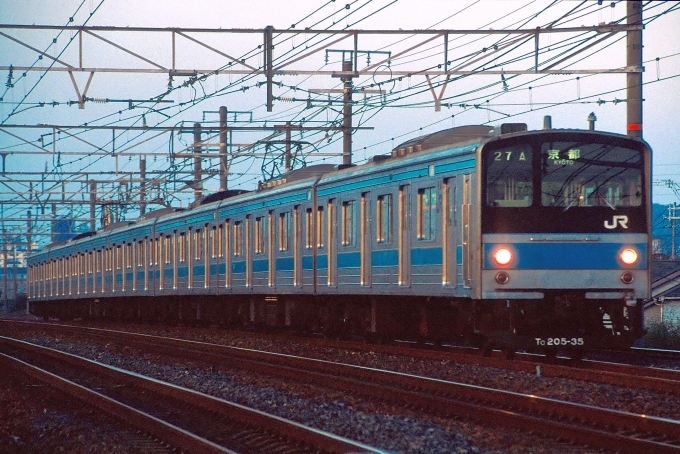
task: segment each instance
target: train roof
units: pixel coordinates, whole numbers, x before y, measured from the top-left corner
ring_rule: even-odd
[[[319,178],[328,173],[337,170],[338,166],[331,164],[318,164],[290,171],[284,174],[279,177],[258,183],[258,190],[268,189],[274,187],[284,184],[311,178]]]
[[[479,142],[494,136],[495,130],[494,126],[474,125],[470,125],[447,129],[418,137],[402,143],[392,150],[392,157],[404,156],[416,152],[427,151],[447,147],[457,146]]]

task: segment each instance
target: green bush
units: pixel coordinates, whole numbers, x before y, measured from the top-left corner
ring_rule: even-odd
[[[659,323],[651,326],[644,337],[644,347],[649,348],[680,350],[680,326],[666,323]]]

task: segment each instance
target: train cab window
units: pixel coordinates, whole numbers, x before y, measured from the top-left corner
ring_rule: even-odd
[[[233,249],[234,253],[234,256],[239,256],[243,255],[243,225],[241,221],[234,222],[234,245]]]
[[[491,152],[486,155],[486,175],[487,179],[486,196],[486,202],[488,206],[507,207],[526,207],[531,206],[533,198],[533,171],[532,150],[528,144],[508,146]]]
[[[291,217],[289,212],[285,212],[280,214],[279,219],[279,251],[285,251],[289,250],[290,225],[291,221]]]
[[[541,152],[541,200],[543,206],[556,206],[568,209],[575,206],[588,207],[598,206],[613,208],[627,206],[640,206],[642,202],[642,182],[643,164],[642,155],[639,151],[615,146],[611,144],[564,142],[550,142],[542,144]]]
[[[255,254],[263,254],[265,251],[265,242],[266,222],[266,218],[262,217],[257,217],[255,223]]]
[[[392,230],[392,194],[386,194],[377,196],[376,211],[376,239],[378,243],[387,243],[391,242]]]
[[[355,201],[350,200],[342,202],[342,236],[341,241],[343,246],[351,246],[355,245],[356,216],[355,211]]]
[[[437,215],[436,217],[437,201],[436,202],[437,197],[436,188],[432,187],[428,188],[422,188],[418,190],[417,205],[417,237],[419,240],[430,241],[435,239],[436,235]]]

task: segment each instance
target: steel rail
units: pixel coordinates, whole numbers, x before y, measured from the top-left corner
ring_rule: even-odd
[[[111,415],[145,432],[150,433],[159,438],[164,440],[173,445],[189,452],[212,454],[217,453],[239,454],[234,451],[225,449],[191,433],[155,417],[124,404],[83,386],[7,354],[0,352],[0,362],[6,366],[14,369],[26,375],[39,380],[51,387],[59,390],[88,404],[93,405]]]
[[[109,377],[134,388],[141,388],[168,398],[173,398],[201,408],[206,411],[252,427],[263,428],[268,432],[281,439],[289,440],[323,453],[383,453],[379,449],[272,415],[231,402],[118,368],[56,350],[0,335],[0,345],[15,347],[34,354],[47,356],[64,364],[83,369],[95,374]],[[100,408],[134,424],[145,430],[151,430],[157,436],[191,453],[236,453],[231,450],[128,406],[73,382],[61,378],[54,374],[36,368],[36,377],[87,402],[92,402]],[[0,359],[7,360],[10,356],[0,353]]]
[[[233,368],[242,368],[298,381],[303,381],[389,401],[441,415],[456,415],[481,421],[504,425],[522,430],[539,432],[549,436],[574,440],[594,446],[628,452],[680,452],[680,421],[602,408],[479,386],[327,361],[208,343],[102,329],[66,326],[67,328],[105,338],[108,341],[119,341],[165,355],[175,355]],[[654,441],[656,434],[663,434],[670,442]]]

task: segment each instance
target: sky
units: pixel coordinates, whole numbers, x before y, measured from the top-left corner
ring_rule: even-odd
[[[111,180],[139,171],[139,154],[146,156],[148,172],[160,177],[191,169],[191,160],[170,157],[191,147],[192,135],[125,131],[125,126],[215,125],[219,106],[227,106],[231,125],[269,126],[289,121],[307,126],[327,126],[342,119],[337,91],[342,83],[329,72],[341,70],[341,51],[354,48],[351,37],[320,51],[322,44],[337,38],[320,37],[304,30],[491,30],[544,27],[576,27],[610,23],[625,17],[625,2],[534,1],[358,0],[327,1],[221,0],[165,1],[99,0],[5,0],[0,3],[0,24],[71,25],[160,28],[255,29],[274,26],[274,65],[300,71],[299,75],[275,76],[273,111],[267,112],[264,76],[219,73],[197,80],[161,71],[154,73],[96,71],[88,85],[89,71],[58,71],[9,72],[8,67],[45,66],[53,62],[47,58],[38,61],[37,49],[78,67],[80,38],[74,31],[0,29],[0,81],[0,124],[5,125],[116,125],[118,132],[75,130],[52,134],[52,130],[0,128],[0,153],[8,153],[4,169],[10,172],[37,172],[74,182],[59,187],[50,181],[32,187],[31,200],[58,201],[62,188],[66,199],[87,201],[85,179]],[[353,79],[355,90],[369,90],[368,94],[354,93],[354,125],[364,127],[353,134],[353,162],[360,164],[376,154],[388,153],[400,143],[426,133],[467,124],[527,123],[530,129],[541,129],[544,115],[551,115],[554,128],[588,128],[587,117],[592,112],[597,116],[597,130],[626,133],[625,78],[623,74],[540,75],[512,74],[533,67],[534,39],[514,42],[518,35],[450,35],[447,54],[452,66],[466,64],[464,69],[499,68],[509,73],[454,77],[443,87],[444,77],[432,76],[433,91],[423,75],[398,75],[436,68],[445,60],[442,36],[424,44],[432,35],[361,35],[357,64],[374,72]],[[670,180],[680,185],[680,158],[676,149],[680,139],[680,46],[674,37],[680,36],[680,2],[653,2],[645,7],[643,41],[644,78],[643,136],[653,149],[653,201],[662,204],[680,202],[679,195],[661,183]],[[172,66],[172,35],[168,32],[101,32],[83,37],[83,68],[168,68]],[[231,62],[224,54],[244,59],[251,68],[262,66],[262,33],[186,33],[204,45],[175,34],[175,68],[206,69],[247,68]],[[240,131],[230,136],[234,157],[228,188],[251,189],[274,171],[272,155],[281,151],[282,135]],[[625,67],[625,33],[619,33],[555,66],[561,69],[609,69]],[[338,132],[293,132],[307,163],[341,163],[342,138]],[[539,62],[560,61],[562,51],[586,46],[579,32],[541,34]],[[28,183],[15,174],[0,189],[0,200],[17,200],[11,190],[31,192]],[[26,205],[4,204],[2,216],[7,220],[25,217]],[[162,194],[173,205],[186,206],[193,198],[191,191]],[[118,197],[121,185],[100,183],[101,197]],[[74,82],[91,100],[78,108]],[[164,189],[177,190],[191,176],[188,172]],[[69,209],[82,218],[89,206],[60,208],[58,215]],[[217,160],[206,160],[202,168],[216,171]],[[442,108],[436,111],[432,91],[442,98]],[[217,179],[204,182],[206,191],[216,190]],[[271,146],[247,147],[257,141],[269,141]],[[116,152],[105,157],[102,150]],[[148,102],[151,97],[165,102]]]

